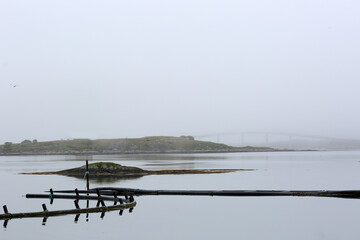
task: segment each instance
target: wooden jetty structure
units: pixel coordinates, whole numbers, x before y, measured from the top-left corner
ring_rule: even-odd
[[[54,199],[63,199],[74,200],[75,209],[59,210],[49,212],[45,204],[42,204],[43,211],[34,212],[18,213],[10,213],[6,205],[3,206],[4,214],[0,214],[0,220],[5,220],[4,225],[5,229],[9,220],[19,218],[34,218],[43,217],[43,224],[45,224],[47,218],[49,217],[67,215],[73,214],[76,215],[75,220],[76,223],[81,213],[87,213],[85,214],[93,213],[100,212],[102,213],[101,217],[103,218],[106,212],[120,210],[119,214],[122,216],[124,209],[129,209],[130,213],[136,205],[136,201],[132,195],[127,195],[123,198],[119,198],[116,192],[112,191],[111,197],[102,195],[100,190],[90,191],[89,186],[89,182],[88,161],[86,161],[86,172],[85,172],[87,183],[87,188],[86,192],[75,189],[70,192],[66,194],[55,194],[51,188],[48,194],[26,194],[26,198],[46,199],[50,199],[50,204],[53,204]],[[87,207],[82,209],[79,206],[79,200],[87,200]],[[89,201],[97,201],[96,207],[89,207]],[[106,206],[104,201],[109,201],[113,202],[113,205]],[[96,194],[95,196],[90,194]]]
[[[48,211],[48,210],[45,204],[42,204],[43,211],[34,212],[18,213],[10,213],[6,205],[3,206],[4,214],[0,214],[0,220],[4,220],[3,228],[7,228],[8,223],[11,219],[34,218],[43,218],[42,224],[44,225],[49,217],[68,215],[76,215],[74,222],[77,222],[81,214],[86,213],[86,218],[88,222],[89,213],[101,213],[101,218],[104,218],[106,212],[120,210],[119,215],[122,215],[125,209],[129,209],[130,214],[136,205],[136,202],[131,194],[130,197],[126,196],[125,198],[118,198],[116,193],[113,193],[113,197],[101,196],[100,191],[95,191],[98,196],[92,196],[88,193],[85,195],[80,195],[77,189],[74,189],[75,194],[54,194],[52,190],[50,190],[51,194],[27,194],[26,196],[27,198],[50,199],[50,204],[53,204],[54,199],[69,199],[74,200],[75,209]],[[87,207],[82,209],[79,206],[79,200],[87,200]],[[89,207],[89,201],[96,199],[97,203],[96,207]],[[105,201],[112,201],[113,205],[109,206],[105,206]]]
[[[94,192],[98,195],[97,196],[93,196],[88,193],[85,195],[80,195],[79,191],[76,188],[73,192],[76,194],[54,194],[51,188],[50,194],[26,194],[26,198],[49,199],[51,205],[55,199],[65,199],[74,200],[74,202],[76,209],[65,210],[49,211],[44,203],[43,205],[42,203],[43,211],[39,212],[17,213],[9,213],[6,205],[3,206],[4,214],[0,214],[0,220],[6,219],[21,218],[47,217],[64,215],[73,214],[104,212],[118,210],[131,209],[136,206],[136,202],[131,194],[130,197],[126,196],[125,198],[119,198],[116,193],[113,193],[113,197],[102,196],[99,190]],[[78,204],[80,200],[87,200],[87,208],[81,209]],[[89,200],[97,201],[97,206],[89,209]],[[109,201],[113,202],[113,206],[106,206],[104,201]]]

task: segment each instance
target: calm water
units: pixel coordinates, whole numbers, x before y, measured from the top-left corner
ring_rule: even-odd
[[[137,205],[132,213],[126,212],[120,217],[117,212],[108,212],[102,220],[99,213],[91,214],[87,223],[83,214],[75,225],[73,216],[68,216],[49,218],[44,227],[41,219],[14,219],[9,222],[7,228],[0,227],[0,240],[11,240],[35,238],[39,240],[58,239],[171,239],[323,239],[357,239],[360,234],[360,200],[300,197],[247,197],[243,198],[225,197],[146,196],[136,197]],[[148,189],[241,189],[258,190],[262,189],[281,190],[333,190],[360,189],[360,152],[285,152],[281,153],[239,153],[217,154],[155,155],[119,155],[86,157],[91,161],[109,161],[151,170],[160,169],[244,168],[256,169],[256,171],[203,175],[175,175],[147,176],[135,179],[112,181],[91,181],[91,187],[106,186],[126,187]],[[0,157],[0,206],[6,204],[10,212],[37,211],[42,209],[41,204],[46,203],[49,210],[73,208],[73,202],[66,200],[56,200],[52,206],[45,200],[27,199],[22,196],[28,193],[41,193],[49,188],[60,189],[85,189],[85,182],[81,179],[62,176],[48,176],[20,175],[21,172],[52,171],[81,166],[86,158],[82,156],[18,156],[16,157]]]

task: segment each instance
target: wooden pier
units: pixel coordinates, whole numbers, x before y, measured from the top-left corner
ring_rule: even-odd
[[[85,213],[87,214],[92,213],[101,212],[103,217],[105,212],[119,210],[121,215],[124,209],[129,209],[130,213],[136,205],[136,203],[132,195],[126,195],[125,198],[119,198],[116,192],[112,191],[111,197],[102,195],[100,190],[90,191],[89,186],[89,176],[88,161],[86,161],[86,170],[85,174],[87,183],[87,190],[84,192],[77,189],[70,191],[66,194],[54,194],[54,190],[50,189],[49,194],[26,194],[26,198],[46,199],[50,199],[50,204],[54,204],[53,203],[55,199],[67,199],[74,200],[75,209],[48,211],[48,210],[45,204],[42,204],[43,211],[36,212],[18,213],[10,213],[6,205],[3,206],[4,214],[0,214],[0,220],[5,220],[4,227],[6,227],[8,220],[18,218],[35,218],[40,217],[44,218],[44,223],[48,217],[49,217],[73,214],[77,215],[76,220],[80,214]],[[79,206],[79,200],[87,200],[87,207],[82,209]],[[97,201],[96,207],[90,208],[89,205],[89,201]],[[110,206],[105,206],[105,201],[110,201],[114,204]],[[85,193],[84,196],[80,194]],[[90,194],[96,194],[95,196]]]

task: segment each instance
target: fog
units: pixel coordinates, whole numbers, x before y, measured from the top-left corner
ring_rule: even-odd
[[[360,111],[358,105],[360,101],[360,1],[279,1],[260,1],[250,0],[240,1],[182,0],[162,1],[74,0],[56,1],[34,0],[0,0],[0,144],[6,141],[17,142],[27,139],[49,140],[79,138],[109,138],[138,137],[154,135],[199,135],[226,132],[259,131],[286,132],[334,137],[360,139]]]

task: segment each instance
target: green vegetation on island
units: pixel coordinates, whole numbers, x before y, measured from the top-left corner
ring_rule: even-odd
[[[96,162],[88,165],[89,173],[90,178],[104,178],[108,177],[117,178],[132,178],[141,177],[147,175],[161,175],[172,174],[170,175],[179,174],[205,174],[224,173],[228,173],[238,171],[252,171],[255,169],[202,169],[180,170],[146,170],[139,168],[135,167],[125,166],[118,164],[110,162]],[[52,174],[69,176],[83,178],[86,171],[86,166],[85,166],[54,172],[45,172],[25,173],[22,174],[41,175],[50,175]]]
[[[100,139],[96,140],[84,139],[62,140],[41,142],[34,140],[33,141],[25,140],[20,143],[15,143],[7,142],[0,146],[0,154],[85,154],[110,154],[133,153],[185,153],[208,152],[222,152],[275,151],[271,148],[247,147],[236,147],[205,141],[198,141],[190,136],[173,137],[165,136],[154,136],[152,137],[134,138],[112,139]]]

